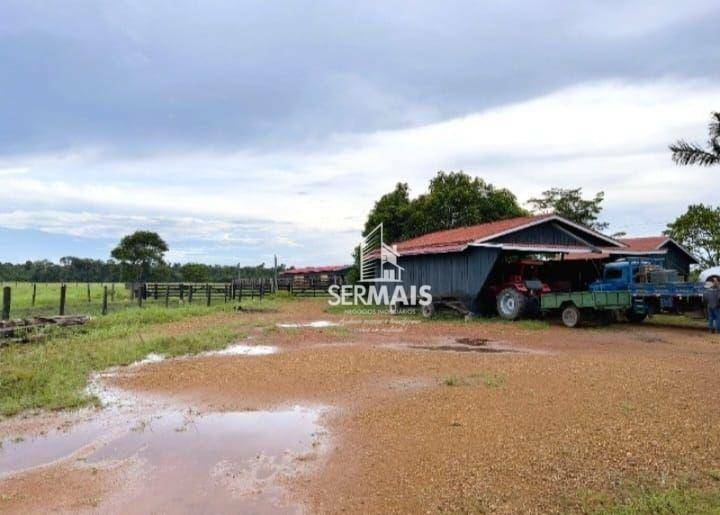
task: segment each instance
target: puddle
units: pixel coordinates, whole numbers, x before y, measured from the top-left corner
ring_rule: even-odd
[[[109,506],[125,513],[129,510],[148,513],[184,510],[190,512],[292,512],[292,506],[285,504],[280,479],[298,474],[299,463],[318,443],[317,411],[296,408],[290,411],[270,412],[238,412],[198,414],[191,411],[177,412],[155,418],[103,446],[87,457],[87,464],[98,464],[131,458],[139,461],[144,469],[152,472],[144,477],[140,486],[122,494],[122,498],[109,500]]]
[[[324,432],[318,422],[322,409],[298,407],[282,411],[204,412],[172,404],[168,399],[136,394],[109,385],[103,380],[117,372],[96,375],[87,391],[99,397],[106,408],[93,414],[91,419],[77,424],[66,430],[59,429],[25,440],[5,439],[0,447],[0,477],[66,459],[78,467],[91,466],[101,469],[119,463],[137,471],[97,506],[101,512],[133,513],[164,512],[183,513],[211,512],[293,513],[299,511],[298,507],[288,503],[280,479],[302,473],[315,461],[322,446]]]
[[[341,324],[334,322],[322,320],[305,323],[280,323],[276,324],[277,327],[284,328],[300,328],[305,327],[318,328],[322,328],[339,326]]]
[[[409,348],[433,351],[443,351],[464,352],[487,353],[514,353],[519,351],[513,349],[509,349],[496,347],[471,346],[449,345],[429,346],[411,345]]]
[[[166,359],[164,355],[155,353],[149,353],[145,358],[132,364],[131,366],[137,366],[152,363],[157,363],[162,361]]]
[[[485,338],[461,337],[463,338],[456,338],[454,342],[465,345],[478,346],[485,346],[492,341],[486,338]]]
[[[245,355],[252,356],[266,355],[278,353],[279,349],[275,346],[257,345],[237,344],[233,344],[221,350],[203,353],[204,356],[212,355],[221,356]]]

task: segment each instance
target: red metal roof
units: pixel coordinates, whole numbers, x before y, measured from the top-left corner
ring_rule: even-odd
[[[651,236],[649,237],[618,238],[618,240],[627,246],[625,249],[621,249],[605,247],[601,247],[602,253],[589,253],[569,254],[564,257],[565,260],[584,260],[605,259],[610,257],[612,253],[617,254],[629,253],[656,252],[664,251],[660,247],[670,239],[666,236]]]
[[[435,232],[407,240],[396,244],[397,251],[404,255],[450,252],[462,251],[469,243],[504,233],[555,216],[551,214],[512,218],[483,224]]]
[[[331,266],[324,266],[310,267],[294,268],[285,270],[280,274],[289,274],[293,275],[298,274],[325,273],[337,272],[351,268],[354,265],[333,265]]]
[[[640,251],[646,251],[659,250],[662,245],[667,242],[669,238],[666,236],[651,236],[647,237],[620,238],[619,241],[625,244],[633,250]]]
[[[665,246],[668,242],[673,244],[690,258],[692,262],[697,263],[697,258],[685,248],[667,236],[662,235],[660,236],[636,237],[628,238],[621,238],[618,240],[627,246],[625,249],[621,249],[606,247],[601,247],[602,253],[591,253],[569,254],[564,257],[565,260],[580,260],[605,259],[614,254],[633,253],[637,254],[648,253],[663,253],[667,250]]]

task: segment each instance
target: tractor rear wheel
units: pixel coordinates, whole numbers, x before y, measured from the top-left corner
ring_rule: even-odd
[[[527,300],[528,299],[514,288],[506,288],[500,292],[496,298],[497,311],[500,317],[506,320],[515,320],[519,318],[524,314]]]
[[[574,304],[570,304],[563,309],[561,316],[563,324],[567,327],[572,328],[576,327],[579,323],[581,319],[581,315],[580,311]]]

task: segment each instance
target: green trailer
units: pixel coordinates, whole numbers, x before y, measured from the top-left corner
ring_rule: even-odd
[[[565,292],[549,293],[541,295],[541,310],[545,313],[560,313],[563,323],[568,327],[575,327],[585,318],[598,318],[602,320],[611,320],[614,314],[620,312],[625,312],[632,307],[632,294],[627,291],[618,291],[596,292],[585,291],[581,292]]]

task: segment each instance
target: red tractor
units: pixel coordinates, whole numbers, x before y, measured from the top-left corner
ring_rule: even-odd
[[[508,320],[516,320],[523,316],[529,316],[536,315],[540,310],[540,295],[551,292],[550,287],[539,278],[539,271],[544,262],[533,260],[522,260],[512,263],[505,264],[496,275],[493,283],[487,287],[487,297],[494,299],[498,315],[502,318]]]

